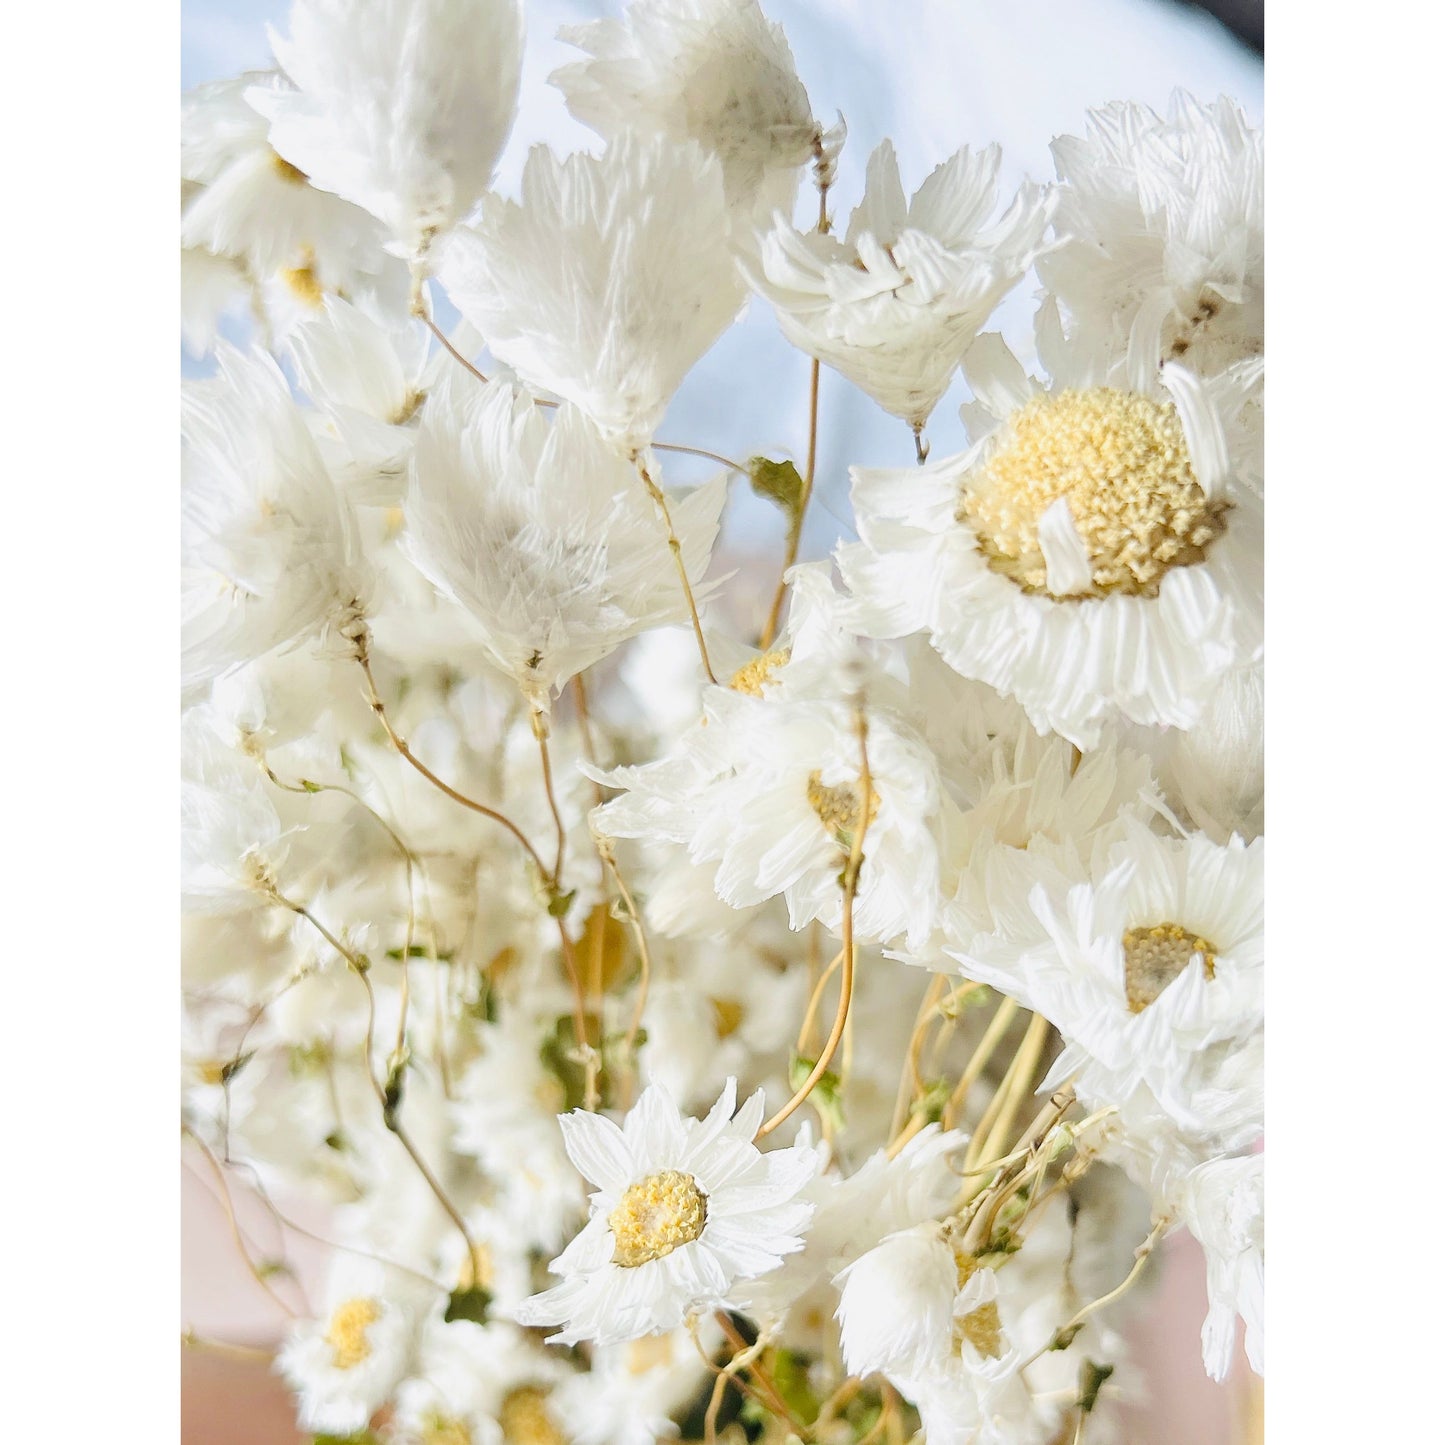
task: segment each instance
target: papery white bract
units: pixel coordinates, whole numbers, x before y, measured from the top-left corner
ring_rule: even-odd
[[[1179,1195],[1183,1219],[1204,1248],[1209,1307],[1202,1333],[1203,1355],[1207,1373],[1217,1381],[1226,1377],[1233,1359],[1237,1315],[1245,1322],[1245,1350],[1250,1367],[1261,1377],[1264,1373],[1264,1238],[1263,1155],[1256,1154],[1241,1158],[1217,1158],[1200,1165],[1184,1179]]]
[[[498,380],[481,389],[466,381],[446,398],[438,396],[427,409],[415,447],[413,481],[407,505],[408,549],[419,568],[475,621],[494,659],[536,707],[548,708],[553,691],[642,629],[687,618],[686,605],[657,515],[633,464],[619,456],[575,407],[564,405],[551,423],[527,395]],[[696,577],[705,569],[718,525],[726,478],[719,478],[678,503],[673,510],[685,567]]]
[[[386,225],[406,256],[420,262],[437,233],[451,228],[485,191],[515,115],[523,39],[520,0],[292,0],[289,39],[271,33],[275,55],[295,88],[251,92],[247,98],[270,120],[270,140],[276,151],[319,186],[363,207]]]
[[[1234,1061],[1263,1028],[1263,845],[1234,839],[1221,847],[1201,835],[1168,840],[1126,821],[1125,839],[1096,862],[1096,878],[1066,889],[1036,883],[1027,900],[1035,921],[1032,935],[992,936],[948,947],[970,977],[993,984],[1051,1020],[1066,1042],[1043,1088],[1072,1079],[1086,1106],[1118,1108],[1121,1126],[1164,1158],[1204,1158],[1250,1146],[1261,1132],[1261,1085],[1254,1066],[1237,1072]]]
[[[950,383],[963,354],[1002,297],[1019,281],[1036,256],[1050,211],[1047,193],[1032,185],[1023,186],[1002,217],[992,222],[1000,157],[996,146],[974,154],[966,148],[931,173],[910,201],[905,198],[892,145],[884,140],[869,160],[866,195],[851,217],[846,237],[800,232],[780,216],[762,243],[759,258],[745,263],[752,286],[773,305],[785,337],[842,373],[891,413],[920,430]]]
[[[729,203],[743,211],[790,209],[798,172],[818,143],[819,131],[781,28],[765,19],[757,0],[633,0],[622,20],[605,19],[561,29],[561,37],[594,58],[562,67],[550,78],[562,91],[573,114],[608,139],[628,128],[696,142],[721,161]]]
[[[193,310],[201,303],[196,287],[203,267],[210,285],[219,288],[216,258],[231,262],[236,293],[245,298],[267,281],[279,281],[297,308],[310,310],[328,293],[386,290],[389,269],[399,265],[382,254],[380,228],[365,211],[312,185],[305,173],[281,158],[268,142],[266,122],[246,99],[289,93],[286,80],[275,72],[249,72],[234,78],[207,83],[186,94],[182,103],[182,157],[183,201],[181,237],[189,286],[182,290]],[[195,340],[204,346],[214,338],[198,319],[193,328]]]
[[[1142,365],[1177,359],[1207,375],[1261,352],[1263,348],[1263,137],[1249,126],[1238,104],[1223,97],[1208,107],[1177,91],[1164,118],[1141,105],[1117,103],[1089,113],[1084,137],[1063,136],[1052,147],[1061,181],[1055,222],[1062,244],[1039,259],[1039,273],[1078,327],[1109,334],[1116,345],[1127,345]]]
[[[704,1121],[683,1118],[660,1086],[649,1086],[620,1128],[602,1116],[579,1111],[561,1117],[567,1149],[578,1169],[600,1188],[592,1197],[589,1223],[550,1267],[564,1282],[518,1307],[513,1316],[522,1324],[564,1327],[550,1339],[566,1345],[587,1338],[602,1346],[676,1328],[691,1312],[723,1306],[736,1282],[766,1273],[799,1248],[812,1208],[797,1196],[818,1168],[813,1151],[797,1147],[762,1153],[751,1142],[763,1118],[764,1097],[758,1092],[734,1115],[737,1085],[731,1079]]]
[[[732,908],[750,907],[782,894],[794,929],[816,918],[836,929],[841,916],[842,890],[838,880],[866,805],[869,816],[853,921],[859,938],[886,942],[904,934],[916,945],[929,933],[937,905],[939,814],[947,809],[930,752],[906,724],[880,710],[870,710],[868,749],[872,797],[860,801],[860,761],[853,709],[843,702],[777,700],[722,687],[706,690],[703,720],[682,737],[671,755],[647,766],[617,769],[604,780],[628,792],[597,810],[593,825],[608,836],[662,838],[685,846],[692,863],[716,866],[714,889]]]
[[[578,153],[560,161],[546,147],[534,147],[525,162],[520,203],[489,195],[475,229],[463,228],[450,238],[440,276],[451,299],[497,355],[530,383],[574,402],[625,451],[646,446],[681,379],[735,317],[744,297],[728,238],[728,218],[719,163],[695,145],[625,132],[614,138],[600,158]]]
[[[327,628],[346,633],[356,625],[369,580],[352,514],[333,482],[278,367],[268,356],[221,347],[216,380],[190,383],[184,397],[183,430],[182,534],[185,560],[183,618],[183,683],[189,689],[280,645],[318,636]]]

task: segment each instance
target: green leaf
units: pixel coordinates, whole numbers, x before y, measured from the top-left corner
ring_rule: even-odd
[[[451,1291],[443,1322],[448,1323],[464,1320],[480,1324],[487,1323],[489,1307],[493,1297],[490,1291],[480,1287],[474,1286]]]
[[[775,461],[759,455],[748,460],[747,471],[752,490],[759,496],[771,501],[783,511],[792,527],[797,526],[802,510],[804,483],[793,461]]]
[[[354,1434],[340,1435],[321,1433],[312,1436],[312,1445],[380,1445],[379,1438],[368,1429]]]

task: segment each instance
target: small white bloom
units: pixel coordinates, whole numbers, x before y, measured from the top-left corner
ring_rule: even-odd
[[[1125,1131],[1147,1131],[1166,1123],[1165,1137],[1203,1156],[1252,1144],[1260,1129],[1260,1083],[1255,1059],[1240,1067],[1240,1053],[1261,1036],[1263,996],[1263,842],[1216,845],[1200,834],[1179,840],[1161,838],[1137,822],[1125,821],[1125,839],[1095,864],[1095,879],[1066,889],[1036,884],[1027,900],[1036,924],[1033,938],[977,938],[971,946],[947,948],[971,977],[996,986],[1054,1022],[1066,1044],[1042,1088],[1053,1087],[1072,1076],[1086,1107],[1116,1106]]]
[[[506,1445],[518,1442],[562,1441],[559,1422],[567,1418],[553,1396],[570,1372],[508,1322],[496,1320],[483,1325],[466,1320],[445,1321],[435,1315],[427,1321],[418,1341],[414,1374],[397,1389],[395,1419],[399,1439],[409,1445]]]
[[[817,1167],[813,1151],[797,1147],[762,1153],[751,1142],[763,1118],[764,1096],[757,1092],[733,1117],[737,1086],[731,1078],[705,1120],[684,1119],[661,1087],[649,1086],[620,1128],[602,1115],[577,1111],[560,1117],[567,1149],[578,1169],[600,1188],[592,1197],[590,1221],[550,1267],[564,1282],[524,1303],[514,1314],[520,1324],[565,1327],[550,1339],[567,1345],[586,1338],[605,1346],[677,1328],[690,1313],[724,1306],[735,1284],[775,1269],[785,1255],[798,1250],[813,1207],[798,1197]]]
[[[762,243],[757,261],[743,261],[753,287],[774,305],[783,334],[801,349],[840,371],[892,414],[920,430],[946,390],[963,355],[1000,300],[1027,271],[1037,253],[1050,210],[1046,191],[1025,184],[1002,217],[991,225],[1000,155],[996,146],[975,154],[965,148],[931,173],[910,201],[905,199],[892,144],[884,140],[870,158],[864,198],[851,217],[846,237],[799,232],[781,214]]]
[[[479,389],[467,379],[465,395],[433,396],[415,443],[412,489],[407,503],[408,549],[418,568],[474,619],[496,664],[514,679],[532,705],[547,709],[554,691],[630,637],[650,627],[686,618],[686,604],[656,511],[633,465],[619,456],[576,408],[565,404],[551,423],[526,394],[499,380]],[[689,575],[700,576],[708,562],[725,493],[726,476],[722,475],[670,508]]]
[[[358,503],[387,506],[400,504],[417,430],[416,419],[427,394],[428,333],[420,321],[389,319],[339,297],[327,296],[320,307],[296,325],[287,337],[287,348],[301,387],[321,411],[315,418],[315,435],[332,473]]]
[[[1181,1215],[1205,1251],[1209,1309],[1202,1333],[1203,1357],[1209,1375],[1216,1380],[1224,1379],[1233,1358],[1237,1316],[1242,1316],[1246,1326],[1245,1345],[1249,1366],[1259,1375],[1264,1375],[1264,1240],[1263,1155],[1258,1155],[1210,1160],[1188,1174],[1180,1189]]]
[[[570,1445],[648,1445],[680,1435],[673,1415],[685,1413],[698,1396],[708,1378],[687,1329],[591,1350],[590,1370],[569,1376],[558,1392],[558,1412],[567,1422]]]
[[[969,450],[919,468],[853,470],[852,496],[862,543],[841,549],[839,565],[856,601],[852,624],[869,636],[892,637],[923,629],[949,666],[1017,698],[1040,731],[1057,731],[1082,749],[1095,747],[1106,719],[1189,727],[1199,720],[1222,676],[1262,650],[1262,516],[1248,454],[1230,456],[1228,426],[1260,381],[1256,363],[1207,381],[1173,366],[1131,382],[1095,352],[1045,342],[1052,323],[1046,308],[1041,346],[1048,350],[1053,382],[1048,389],[1030,381],[997,336],[984,337],[971,349],[966,367],[979,402],[968,409],[971,430],[996,422]]]
[[[420,1298],[409,1276],[374,1261],[342,1253],[328,1280],[326,1312],[321,1318],[296,1324],[278,1355],[276,1365],[298,1395],[299,1421],[304,1430],[349,1436],[365,1428],[374,1412],[387,1400],[405,1374],[416,1335]]]
[[[450,238],[439,274],[451,299],[485,339],[491,351],[529,383],[574,402],[626,452],[646,446],[681,379],[737,315],[744,295],[731,250],[720,166],[696,145],[624,132],[612,140],[601,158],[577,153],[560,162],[546,146],[532,148],[523,171],[521,204],[493,195],[486,196],[476,229],[462,228]]]
[[[224,345],[218,352],[219,377],[187,385],[183,400],[184,439],[182,497],[183,589],[183,683],[189,689],[281,645],[296,643],[329,627],[344,630],[354,624],[367,584],[354,518],[335,487],[277,365],[261,352],[246,356]]]
[[[520,75],[523,34],[519,0],[292,0],[289,40],[271,32],[274,53],[296,89],[253,90],[246,98],[270,120],[270,144],[318,187],[363,207],[386,225],[409,258],[422,258],[434,235],[453,226],[486,189],[514,118]]]
[[[196,707],[183,714],[181,731],[183,777],[181,791],[182,897],[187,910],[215,915],[245,911],[265,904],[265,886],[286,854],[280,820],[255,762],[223,744],[209,708]]]
[[[274,72],[254,72],[197,87],[182,100],[183,253],[206,267],[216,282],[215,268],[193,253],[229,259],[240,268],[236,279],[242,286],[279,278],[305,307],[318,304],[323,294],[344,290],[350,294],[377,285],[387,268],[399,266],[383,254],[381,229],[366,212],[312,185],[304,172],[280,157],[268,143],[266,122],[247,100],[286,92],[286,81]]]
[[[718,687],[704,693],[704,719],[685,734],[670,755],[652,764],[617,769],[599,779],[629,791],[596,811],[593,826],[612,837],[649,837],[685,844],[691,863],[716,865],[715,890],[733,908],[749,908],[780,894],[786,899],[794,930],[817,918],[833,929],[841,927],[842,891],[839,878],[866,805],[869,813],[854,909],[855,936],[864,941],[886,941],[903,934],[919,947],[932,927],[938,899],[938,833],[945,808],[934,763],[925,745],[905,724],[879,708],[868,710],[868,754],[872,796],[860,800],[860,758],[853,709],[843,702],[781,700]]]
[[[562,28],[559,36],[594,58],[562,67],[550,79],[561,89],[574,116],[608,139],[628,127],[698,144],[721,161],[729,203],[740,208],[791,209],[797,173],[817,145],[819,132],[781,27],[765,19],[757,0],[633,0],[624,18]]]
[[[1085,137],[1061,136],[1052,146],[1060,180],[1055,224],[1063,243],[1039,259],[1039,273],[1078,327],[1110,336],[1116,346],[1128,346],[1144,364],[1181,360],[1200,373],[1212,374],[1241,359],[1261,354],[1263,346],[1263,136],[1249,127],[1237,103],[1223,97],[1208,107],[1177,91],[1165,119],[1142,105],[1117,103],[1089,113]]]

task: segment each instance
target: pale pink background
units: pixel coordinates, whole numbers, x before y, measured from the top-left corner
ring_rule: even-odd
[[[1204,1375],[1199,1352],[1199,1332],[1206,1306],[1202,1255],[1190,1237],[1179,1232],[1163,1243],[1155,1291],[1142,1303],[1131,1332],[1133,1346],[1154,1398],[1131,1413],[1131,1445],[1252,1445],[1263,1437],[1257,1428],[1258,1396],[1241,1352],[1224,1387]],[[274,1344],[287,1318],[247,1272],[236,1251],[223,1208],[204,1160],[192,1155],[182,1170],[182,1323],[208,1339],[255,1345]],[[292,1445],[305,1439],[295,1431],[289,1395],[263,1366],[188,1349],[183,1354],[182,1445]],[[274,1221],[256,1200],[245,1195],[231,1179],[238,1222],[261,1258],[277,1251],[280,1240]],[[286,1243],[288,1255],[303,1282],[316,1279],[325,1249],[293,1234]],[[325,1235],[325,1213],[287,1200],[284,1211],[297,1223]],[[297,1308],[305,1308],[301,1290],[280,1279],[272,1285]]]

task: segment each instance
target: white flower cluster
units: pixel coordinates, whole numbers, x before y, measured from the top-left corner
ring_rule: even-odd
[[[825,129],[758,0],[634,0],[623,16],[563,32],[584,55],[553,79],[603,144],[596,154],[531,153],[515,200],[489,189],[517,107],[525,30],[517,0],[295,0],[275,70],[196,90],[183,103],[184,336],[215,373],[184,388],[183,1122],[191,1147],[275,1201],[305,1193],[330,1204],[331,1271],[276,1355],[308,1431],[394,1445],[640,1445],[675,1437],[858,1442],[923,1432],[931,1445],[1123,1439],[1122,1402],[1142,1393],[1123,1333],[1155,1245],[1176,1227],[1193,1232],[1208,1262],[1204,1364],[1224,1376],[1242,1314],[1249,1365],[1262,1372],[1262,142],[1232,103],[1107,107],[1055,145],[1058,179],[1000,196],[998,148],[963,146],[907,197],[891,143],[878,145],[847,227],[832,226],[841,126]],[[755,292],[787,339],[901,420],[899,466],[852,471],[856,539],[819,562],[796,561],[815,465],[718,456],[719,437],[658,440],[672,395]],[[734,473],[782,504],[788,555],[727,576],[713,556]],[[988,324],[1003,296],[1037,287],[1036,358],[1016,357]],[[968,448],[930,460],[927,426],[961,369]],[[713,480],[679,488],[676,451],[715,457]],[[826,431],[814,373],[799,436]]]

